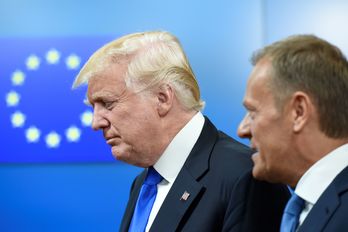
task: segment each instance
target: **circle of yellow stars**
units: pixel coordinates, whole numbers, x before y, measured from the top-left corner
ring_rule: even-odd
[[[9,117],[13,128],[25,128],[24,131],[25,137],[28,143],[35,143],[39,142],[42,136],[42,133],[38,126],[33,125],[27,126],[25,125],[26,119],[26,115],[22,112],[17,110]],[[53,48],[46,52],[44,61],[42,61],[40,57],[35,54],[32,54],[27,57],[25,61],[26,67],[28,71],[35,71],[39,69],[41,63],[46,61],[50,65],[55,65],[59,63],[61,59],[61,53]],[[44,136],[44,140],[48,148],[59,148],[63,135],[61,135],[55,131],[52,131],[45,135]],[[68,142],[79,142],[81,135],[81,129],[74,125],[72,125],[65,130],[65,137]],[[14,90],[10,90],[5,96],[7,107],[18,107],[20,104],[21,95]],[[22,70],[15,70],[11,76],[12,87],[23,86],[26,80],[26,73]],[[71,54],[66,57],[65,62],[66,68],[70,70],[77,70],[80,66],[81,60],[79,56],[75,54]],[[80,115],[80,120],[83,127],[91,126],[93,115],[90,110],[87,110]]]

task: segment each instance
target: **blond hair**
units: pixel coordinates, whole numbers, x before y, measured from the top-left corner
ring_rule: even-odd
[[[110,65],[121,60],[128,60],[128,69],[125,78],[126,86],[136,91],[157,87],[163,84],[168,84],[172,86],[179,101],[186,109],[199,111],[204,107],[204,103],[200,98],[200,92],[198,84],[187,58],[177,38],[169,33],[161,31],[155,31],[151,32],[146,32],[130,34],[115,40],[103,46],[92,55],[80,71],[74,82],[73,87],[76,87],[84,83],[87,83],[90,78]]]

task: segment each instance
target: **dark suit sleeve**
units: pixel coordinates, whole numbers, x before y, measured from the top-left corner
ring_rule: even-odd
[[[225,215],[224,224],[222,231],[235,232],[252,232],[257,231],[261,232],[265,231],[270,232],[279,232],[282,213],[290,195],[286,187],[281,185],[270,184],[266,182],[255,180],[252,176],[251,172],[248,172],[241,178],[236,185],[232,195]]]

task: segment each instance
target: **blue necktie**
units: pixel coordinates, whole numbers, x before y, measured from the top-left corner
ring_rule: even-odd
[[[280,232],[295,232],[297,227],[299,223],[299,216],[303,208],[304,204],[304,200],[294,193],[293,193],[292,197],[291,197],[286,206],[283,215],[282,219]]]
[[[163,178],[153,167],[149,167],[148,171],[147,176],[141,188],[138,199],[136,205],[132,220],[130,225],[129,232],[144,232],[147,224],[150,213],[156,198],[157,190],[157,185]]]

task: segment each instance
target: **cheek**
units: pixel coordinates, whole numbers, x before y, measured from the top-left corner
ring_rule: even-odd
[[[279,141],[274,140],[272,141],[266,141],[269,143],[264,143],[261,147],[259,151],[259,156],[257,161],[261,164],[267,173],[279,173],[279,170],[281,170],[285,167],[289,165],[288,164],[287,160],[288,158],[287,154],[284,149],[284,145]],[[281,140],[281,138],[278,139]]]
[[[114,115],[112,118],[112,124],[123,136],[127,137],[128,140],[137,141],[137,143],[143,143],[138,139],[142,140],[146,139],[146,137],[151,135],[158,121],[153,112],[148,109],[142,108],[133,108],[133,110],[128,111],[124,111]]]
[[[250,127],[251,141],[254,146],[256,146],[256,149],[260,149],[259,146],[263,143],[264,137],[265,131],[266,133],[267,128],[264,128],[263,125],[256,120],[254,120],[251,124],[250,122]]]
[[[279,128],[273,123],[268,119],[257,119],[251,124],[250,128],[252,135],[253,139],[261,146],[267,146],[271,145],[277,141],[277,130],[279,130]]]

